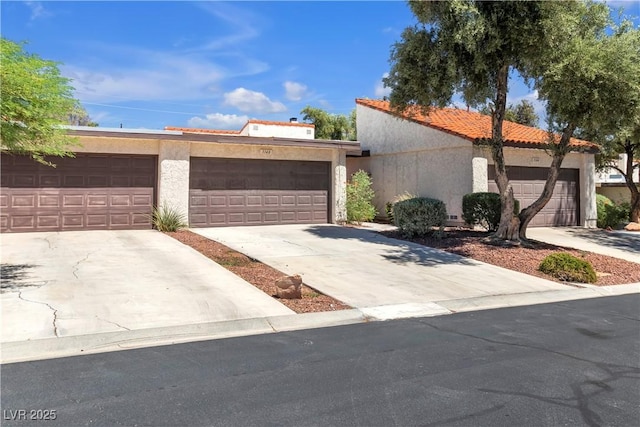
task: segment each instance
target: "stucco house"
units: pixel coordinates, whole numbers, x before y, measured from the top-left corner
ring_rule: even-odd
[[[491,135],[491,118],[476,112],[452,108],[434,109],[426,116],[416,109],[400,116],[392,111],[388,101],[365,99],[357,99],[357,129],[362,151],[366,156],[348,158],[347,167],[349,176],[360,168],[370,173],[376,195],[374,202],[379,213],[384,215],[386,203],[405,192],[441,200],[446,204],[450,225],[462,225],[462,196],[474,192],[497,191],[493,161],[489,147],[481,143]],[[576,226],[595,227],[596,217],[595,190],[595,146],[589,142],[573,139],[576,151],[566,156],[552,199],[533,220],[530,226]],[[505,139],[504,152],[509,177],[522,208],[533,202],[541,192],[551,163],[551,157],[544,149],[547,131],[505,121],[504,128]]]
[[[596,192],[605,196],[617,203],[630,203],[631,199],[631,193],[623,175],[617,170],[612,168],[608,168],[597,173],[596,178]],[[627,169],[627,154],[620,154],[617,161],[617,167],[626,173]],[[640,187],[640,169],[635,167],[632,178],[637,187]],[[639,164],[640,160],[634,159],[634,164]]]
[[[346,179],[346,154],[360,151],[358,142],[313,139],[313,125],[293,122],[273,122],[250,120],[241,131],[218,131],[184,128],[153,130],[80,127],[69,127],[68,133],[78,138],[79,147],[74,147],[75,158],[51,158],[57,167],[53,168],[36,163],[27,156],[1,154],[0,225],[1,232],[54,231],[97,229],[128,229],[151,228],[150,217],[153,207],[165,204],[178,210],[187,217],[191,227],[304,223],[336,223],[345,220]]]

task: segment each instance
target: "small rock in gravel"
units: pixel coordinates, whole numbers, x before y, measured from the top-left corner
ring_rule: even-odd
[[[279,298],[288,299],[302,299],[302,294],[301,290],[302,280],[300,275],[293,276],[285,276],[275,281],[276,289],[276,294]]]
[[[631,222],[625,226],[624,229],[628,231],[640,231],[640,223],[632,222]]]

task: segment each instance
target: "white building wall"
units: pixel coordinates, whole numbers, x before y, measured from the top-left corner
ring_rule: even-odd
[[[376,110],[357,105],[357,120],[358,138],[363,150],[370,150],[371,157],[366,161],[358,161],[357,166],[366,165],[371,175],[375,194],[374,203],[380,215],[384,215],[386,204],[405,191],[418,196],[440,199],[445,203],[450,219],[449,224],[462,224],[462,196],[473,191],[472,154],[472,143],[462,138],[380,112]],[[355,166],[350,166],[349,171],[354,170]]]
[[[295,125],[279,125],[256,123],[248,123],[244,128],[242,133],[246,132],[246,135],[254,137],[276,137],[302,139],[314,139],[315,135],[314,128],[309,126]]]

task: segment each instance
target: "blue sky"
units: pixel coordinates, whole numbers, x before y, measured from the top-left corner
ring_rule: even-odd
[[[400,31],[416,22],[406,3],[401,1],[304,2],[300,1],[241,1],[229,2],[111,1],[107,2],[3,1],[1,5],[2,36],[15,41],[28,41],[27,51],[60,62],[63,74],[73,79],[76,94],[94,120],[104,127],[161,129],[165,126],[187,126],[237,130],[250,118],[287,121],[291,117],[301,117],[300,112],[307,104],[333,113],[348,114],[355,106],[356,97],[379,98],[386,94],[380,79],[389,69],[389,55],[392,44],[400,39]],[[509,102],[516,102],[523,98],[536,102],[536,93],[514,78],[510,87]],[[640,2],[616,2],[612,6],[623,6],[631,15],[640,16]],[[538,112],[543,112],[543,105],[536,103]]]

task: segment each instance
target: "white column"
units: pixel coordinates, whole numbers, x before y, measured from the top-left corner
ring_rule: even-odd
[[[472,157],[472,193],[483,192],[488,192],[488,160],[484,157]]]
[[[578,223],[587,228],[596,228],[597,217],[596,198],[596,185],[595,160],[595,156],[590,154],[582,154],[582,163],[579,174],[580,198],[580,218]]]
[[[333,187],[332,201],[333,205],[331,210],[332,214],[331,222],[340,224],[346,222],[347,218],[346,211],[346,189],[347,181],[346,158],[346,150],[334,150],[331,166],[332,168],[332,189]]]
[[[188,219],[189,199],[189,179],[190,157],[190,142],[162,140],[159,147],[158,170],[158,206],[164,205],[176,209],[180,212]]]

